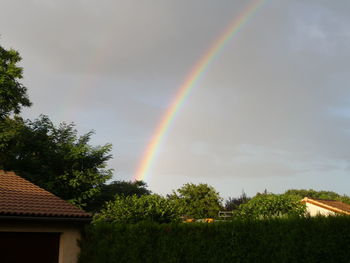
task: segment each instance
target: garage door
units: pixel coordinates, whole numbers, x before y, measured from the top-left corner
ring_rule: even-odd
[[[59,243],[60,233],[33,233],[11,232],[0,232],[0,262],[13,263],[33,262],[38,263],[58,263]]]

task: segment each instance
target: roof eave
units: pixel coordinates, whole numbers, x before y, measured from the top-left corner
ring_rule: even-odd
[[[333,212],[345,215],[350,215],[350,213],[347,211],[342,210],[338,208],[327,205],[323,203],[317,201],[317,200],[305,197],[305,198],[301,200],[301,202],[308,203],[315,205],[328,210]]]
[[[10,220],[19,221],[31,221],[50,222],[72,222],[89,223],[92,221],[92,217],[57,217],[37,216],[28,216],[8,215],[0,215],[0,221]]]

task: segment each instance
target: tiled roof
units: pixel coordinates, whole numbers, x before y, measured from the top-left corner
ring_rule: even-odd
[[[346,214],[350,215],[350,205],[342,202],[341,201],[329,200],[318,199],[310,198],[305,198],[304,197],[303,202],[308,202],[310,203],[321,207],[332,211],[337,213]]]
[[[43,217],[66,218],[91,218],[90,214],[75,206],[67,202],[47,191],[26,180],[12,172],[7,172],[0,170],[0,216],[26,216]]]

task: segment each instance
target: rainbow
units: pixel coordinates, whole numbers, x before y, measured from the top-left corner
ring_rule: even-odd
[[[172,102],[163,115],[142,157],[133,180],[143,180],[148,173],[159,151],[160,146],[174,118],[195,85],[203,74],[204,74],[210,63],[220,52],[224,47],[242,28],[256,13],[263,5],[268,0],[255,0],[237,17],[233,20],[207,51],[194,66],[181,86],[180,86],[176,95]]]

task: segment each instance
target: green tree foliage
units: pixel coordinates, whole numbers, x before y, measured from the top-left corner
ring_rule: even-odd
[[[111,170],[106,169],[106,163],[111,157],[110,152],[111,148],[110,144],[94,147],[89,144],[92,132],[79,136],[73,124],[67,124],[63,123],[56,127],[45,115],[34,121],[24,120],[18,116],[22,108],[32,105],[27,94],[27,89],[19,81],[22,77],[22,68],[17,65],[22,60],[18,52],[11,49],[7,50],[0,46],[0,169],[11,170],[62,198],[78,205],[84,205],[86,201],[99,191],[101,185],[112,176]]]
[[[217,217],[218,213],[222,208],[221,201],[222,203],[222,199],[217,191],[212,187],[206,184],[197,184],[187,183],[182,187],[178,189],[168,196],[172,200],[174,200],[179,208],[180,213],[185,216],[199,219],[200,218],[210,218]]]
[[[31,103],[27,95],[27,90],[19,81],[22,77],[22,68],[17,65],[21,60],[19,53],[13,49],[7,50],[0,46],[0,120],[12,113],[18,114],[23,106],[30,106]]]
[[[299,189],[301,190],[294,189],[290,189],[285,192],[285,195],[292,195],[297,196],[301,199],[305,197],[313,198],[317,199],[334,200],[341,201],[350,204],[350,197],[345,195],[340,195],[337,193],[330,191],[316,191],[312,189],[307,190],[305,189]]]
[[[286,195],[264,194],[258,194],[247,203],[239,206],[239,215],[244,218],[251,219],[261,219],[277,217],[294,216],[301,216],[305,215],[306,210],[305,205],[300,202],[300,198],[298,196]]]
[[[130,182],[124,181],[114,181],[109,184],[102,184],[100,187],[100,191],[89,200],[87,205],[86,210],[96,212],[100,210],[106,202],[115,199],[115,196],[118,195],[128,196],[135,195],[139,196],[151,194],[151,191],[147,189],[147,185],[145,182],[141,181]]]
[[[46,116],[42,116],[34,121],[26,120],[25,122],[22,118],[16,117],[12,119],[8,117],[0,122],[0,168],[14,171],[21,176],[51,192],[62,198],[78,205],[84,205],[85,201],[90,198],[99,191],[99,186],[111,177],[113,171],[106,169],[106,163],[111,157],[110,152],[111,148],[110,144],[94,147],[89,144],[93,131],[78,137],[74,124],[67,124],[63,123],[56,127]]]
[[[229,211],[236,210],[238,209],[241,204],[244,204],[248,202],[251,198],[247,196],[245,192],[243,191],[241,195],[239,197],[235,198],[233,198],[229,197],[227,201],[226,199],[225,206],[225,210]]]
[[[121,196],[117,195],[114,201],[110,201],[106,203],[105,207],[99,213],[95,215],[94,222],[107,221],[112,222],[135,223],[139,222],[146,221],[161,223],[167,223],[172,222],[179,221],[180,215],[176,206],[173,201],[163,197],[159,195],[154,194],[152,195],[144,195],[140,197],[136,195],[128,196]]]

